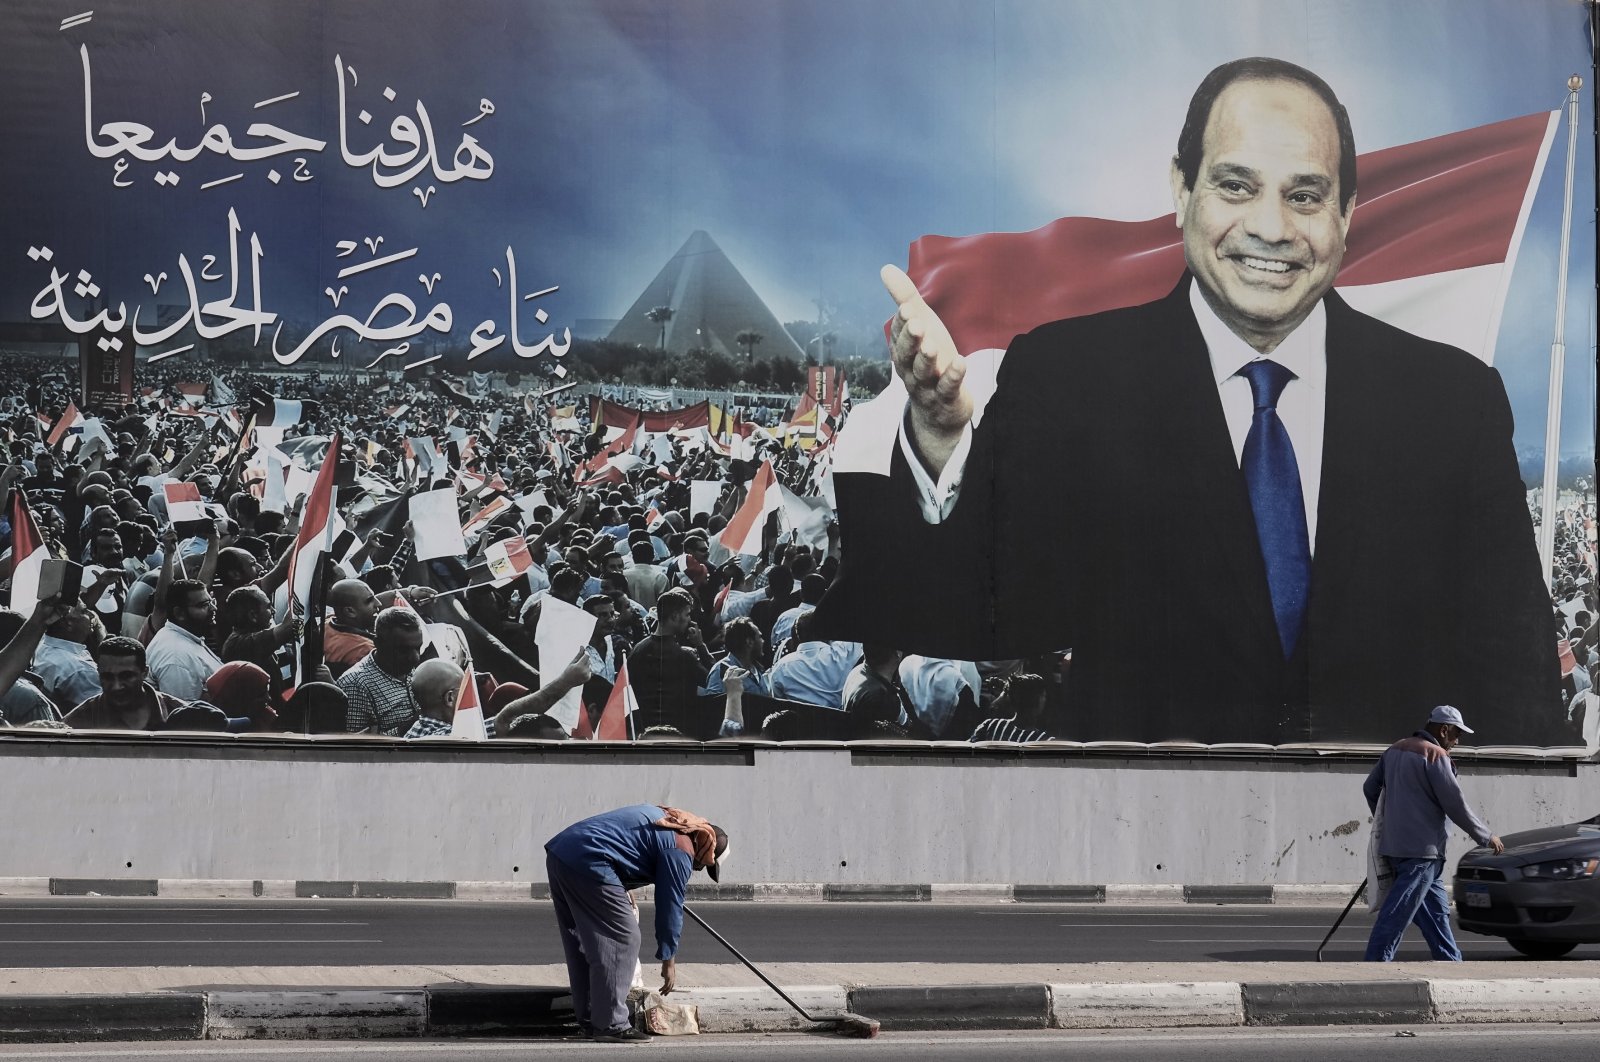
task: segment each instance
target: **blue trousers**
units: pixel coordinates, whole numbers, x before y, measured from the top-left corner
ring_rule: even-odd
[[[602,883],[572,870],[552,855],[547,855],[547,874],[565,956],[576,1019],[580,1025],[599,1033],[630,1028],[626,1001],[639,953],[641,932],[627,891],[619,885]]]
[[[1421,932],[1435,960],[1462,961],[1462,955],[1454,938],[1450,920],[1448,893],[1441,881],[1445,865],[1443,859],[1393,858],[1396,877],[1373,926],[1365,954],[1365,961],[1392,961],[1408,925],[1415,924]]]

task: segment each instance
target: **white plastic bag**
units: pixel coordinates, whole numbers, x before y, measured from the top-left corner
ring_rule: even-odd
[[[650,991],[644,996],[641,1006],[644,1030],[654,1035],[694,1035],[700,1032],[697,1007],[693,1004],[670,1002],[658,992]]]
[[[642,963],[636,955],[631,984],[632,989],[641,990],[645,988],[644,978],[642,968]],[[630,891],[630,900],[636,923],[640,923],[640,910]]]

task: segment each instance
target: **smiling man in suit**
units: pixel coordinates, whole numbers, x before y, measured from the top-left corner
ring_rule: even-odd
[[[1155,303],[1047,324],[1011,342],[987,402],[979,402],[948,331],[902,271],[886,266],[883,280],[899,307],[891,326],[893,364],[909,394],[886,495],[882,478],[837,476],[844,569],[817,614],[830,636],[887,642],[908,650],[963,659],[1012,658],[1072,648],[1068,681],[1077,737],[1222,741],[1380,740],[1397,715],[1447,700],[1493,718],[1507,743],[1554,744],[1570,740],[1557,689],[1555,633],[1511,440],[1511,414],[1499,375],[1474,357],[1355,312],[1333,291],[1357,194],[1354,137],[1346,110],[1318,75],[1282,60],[1251,58],[1219,66],[1194,93],[1170,172],[1188,270],[1170,295]]]

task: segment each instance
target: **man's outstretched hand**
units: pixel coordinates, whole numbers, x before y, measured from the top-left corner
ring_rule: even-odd
[[[897,313],[891,324],[891,352],[895,370],[909,391],[911,440],[931,472],[938,475],[950,457],[973,413],[973,398],[963,383],[967,367],[943,322],[925,302],[906,273],[893,265],[885,265],[879,275],[898,306]]]
[[[661,968],[661,975],[663,983],[660,993],[664,995],[669,994],[676,988],[676,973],[675,960],[669,959],[663,962]]]

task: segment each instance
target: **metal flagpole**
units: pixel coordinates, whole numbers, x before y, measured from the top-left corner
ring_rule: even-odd
[[[1541,521],[1539,532],[1539,554],[1547,588],[1553,584],[1555,531],[1557,498],[1557,478],[1560,455],[1560,428],[1565,356],[1564,331],[1578,112],[1578,90],[1583,86],[1582,78],[1576,74],[1568,79],[1568,129],[1569,133],[1557,285],[1556,319],[1551,352],[1542,492]]]

